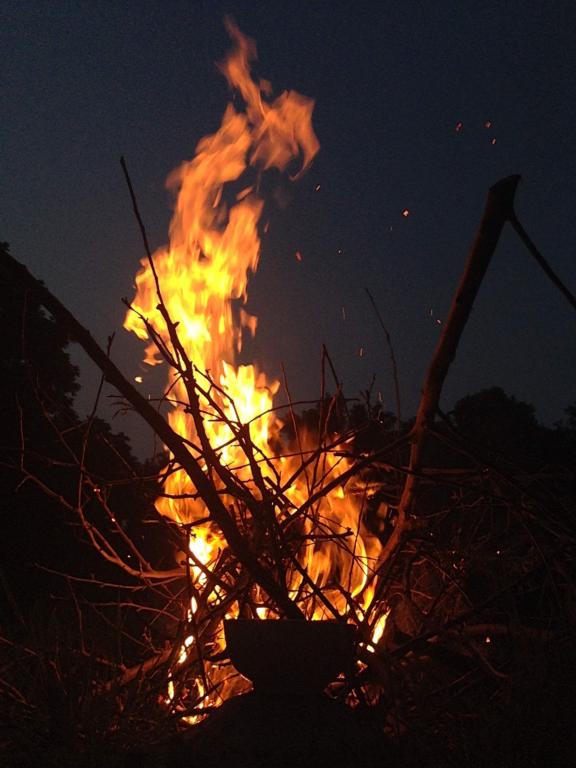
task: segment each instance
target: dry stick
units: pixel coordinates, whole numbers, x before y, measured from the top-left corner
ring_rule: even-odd
[[[380,325],[385,335],[386,341],[388,348],[391,362],[395,392],[397,427],[397,432],[400,433],[401,421],[401,402],[400,395],[399,378],[396,358],[390,334],[384,323],[374,299],[369,289],[365,289]]]
[[[304,452],[300,434],[293,406],[291,394],[288,384],[287,374],[283,363],[281,363],[282,374],[284,387],[288,398],[289,412],[297,443],[301,462],[300,467],[300,471],[303,471],[308,493],[309,495],[311,492],[311,486],[307,469],[304,458]],[[322,407],[320,404],[320,410]]]
[[[336,387],[336,391],[332,399],[334,402],[342,396],[344,407],[347,417],[349,417],[347,400],[343,396],[343,386],[337,374],[335,367],[325,344],[322,344],[322,350],[323,358],[327,361],[334,379]],[[328,424],[329,414],[325,417],[325,423]],[[324,383],[323,388],[324,390]]]
[[[526,246],[544,272],[565,297],[574,309],[576,309],[576,298],[573,293],[569,290],[556,274],[546,260],[539,251],[517,218],[513,209],[508,218],[510,223],[522,241]]]
[[[407,526],[408,517],[411,512],[422,466],[427,436],[435,418],[443,385],[450,366],[455,356],[460,339],[472,309],[473,304],[494,252],[504,225],[513,215],[513,200],[520,176],[514,175],[501,180],[491,187],[488,194],[482,219],[475,239],[470,249],[464,271],[453,299],[448,318],[434,353],[426,375],[414,426],[411,435],[412,440],[409,469],[398,508],[398,516],[395,528],[383,548],[378,560],[378,567],[385,563],[399,543]]]
[[[195,641],[197,656],[200,667],[200,671],[203,684],[205,691],[209,688],[204,656],[199,631],[197,618],[195,609],[190,609],[190,616],[193,634]],[[192,606],[193,598],[198,603],[195,593],[199,594],[192,583],[190,560],[187,556],[186,561],[186,580],[187,584],[189,605]]]
[[[3,254],[0,265],[4,278],[17,281],[24,285],[67,331],[70,335],[84,350],[102,372],[106,378],[134,408],[139,415],[146,421],[172,453],[176,459],[189,476],[235,555],[252,576],[277,604],[287,617],[303,619],[303,614],[290,598],[286,590],[260,562],[239,530],[234,520],[224,505],[216,489],[204,473],[198,463],[189,452],[180,438],[142,395],[126,379],[90,334],[55,296],[19,262],[8,254]]]
[[[109,520],[113,522],[116,531],[135,557],[139,565],[140,570],[152,570],[151,566],[146,560],[122,526],[116,520],[97,484],[93,482],[92,475],[86,470],[86,456],[91,432],[100,402],[105,380],[102,374],[98,387],[92,410],[87,419],[85,433],[82,438],[80,455],[77,459],[79,473],[78,480],[77,504],[79,511],[82,507],[83,489],[85,484],[90,485],[91,489],[96,496],[103,510],[107,513]],[[109,358],[114,335],[108,337],[107,354]],[[81,513],[81,519],[85,519]]]
[[[327,353],[325,345],[323,343],[321,353],[321,359],[320,398],[318,404],[318,421],[317,436],[318,447],[314,455],[314,460],[310,462],[311,472],[311,477],[305,469],[308,498],[317,484],[317,475],[320,456],[325,447],[323,447],[323,443],[325,443],[326,433],[325,425],[326,419],[324,414],[326,393],[326,372],[325,365],[327,358]],[[338,392],[340,391],[338,382],[336,381],[336,387]],[[304,460],[302,456],[302,467],[304,467]],[[336,379],[336,375],[333,369],[334,378]],[[299,434],[297,439],[301,440]]]
[[[159,281],[156,271],[144,223],[140,215],[136,198],[132,183],[124,157],[120,157],[120,162],[129,191],[133,207],[133,210],[139,226],[146,253],[155,282],[156,292],[160,302],[162,303],[162,298]]]

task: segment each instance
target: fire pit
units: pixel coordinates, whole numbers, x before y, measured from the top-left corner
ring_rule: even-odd
[[[354,627],[335,621],[261,620],[225,620],[224,624],[227,647],[231,660],[238,671],[253,682],[256,693],[303,695],[320,693],[343,672],[349,669],[354,657]]]

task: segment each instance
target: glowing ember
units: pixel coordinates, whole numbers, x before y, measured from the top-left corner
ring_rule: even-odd
[[[337,484],[325,495],[317,492],[347,470],[347,461],[334,453],[323,452],[320,478],[311,478],[303,468],[303,457],[318,447],[302,436],[298,458],[282,458],[277,447],[282,423],[271,408],[278,385],[253,365],[236,365],[245,333],[255,334],[258,320],[245,311],[249,274],[257,269],[260,251],[258,228],[264,204],[258,195],[258,177],[265,169],[275,168],[297,178],[306,170],[320,147],[311,124],[313,101],[290,90],[272,100],[270,84],[252,79],[249,63],[256,57],[255,44],[228,21],[233,48],[220,68],[232,89],[241,95],[241,107],[229,102],[217,132],[200,140],[194,158],[172,172],[167,183],[177,194],[169,245],[153,254],[154,271],[146,259],[136,277],[136,295],[124,326],[148,342],[146,363],[159,364],[158,344],[177,357],[179,343],[194,367],[202,431],[191,414],[191,394],[183,377],[172,367],[166,391],[169,423],[205,467],[206,450],[213,451],[222,470],[219,477],[206,467],[211,481],[242,527],[243,515],[224,478],[228,472],[261,500],[264,494],[254,477],[282,486],[282,506],[277,503],[274,513],[285,531],[296,528],[300,543],[295,567],[284,574],[289,593],[308,618],[334,618],[318,594],[319,589],[342,617],[352,611],[360,618],[372,599],[373,589],[367,586],[371,565],[381,546],[363,527],[361,503]],[[225,560],[228,545],[219,528],[215,525],[186,472],[177,467],[166,473],[163,495],[156,502],[159,512],[189,530],[188,553],[182,554],[193,594],[186,618],[193,625],[209,607],[222,606],[219,624],[210,623],[210,647],[212,656],[224,649],[222,618],[239,616],[238,602],[226,598],[236,572],[223,578],[217,569]],[[197,707],[213,706],[250,686],[247,681],[217,663],[207,660],[203,651],[203,672],[195,681]],[[258,618],[276,616],[267,596],[254,587],[252,596]],[[177,662],[181,665],[195,652],[195,636],[184,639]],[[157,279],[163,304],[177,326],[178,344],[160,309]],[[248,430],[250,451],[238,436]],[[313,491],[320,497],[315,506],[308,502]],[[242,191],[230,195],[233,181]],[[174,700],[173,683],[167,693]],[[202,444],[204,430],[208,445]]]

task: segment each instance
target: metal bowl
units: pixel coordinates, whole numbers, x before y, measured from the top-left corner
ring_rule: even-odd
[[[343,672],[347,672],[353,663],[355,630],[353,626],[334,621],[261,620],[224,620],[224,627],[228,653],[233,664],[239,672],[253,682],[256,691],[278,694],[301,694],[320,693]]]

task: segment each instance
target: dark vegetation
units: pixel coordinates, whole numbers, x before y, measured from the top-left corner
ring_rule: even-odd
[[[188,726],[162,700],[186,623],[186,573],[174,569],[176,551],[183,546],[182,531],[159,516],[153,502],[159,492],[158,465],[143,465],[132,455],[128,439],[94,415],[82,418],[72,408],[79,376],[66,353],[69,339],[63,329],[21,284],[2,284],[1,325],[3,332],[0,390],[2,433],[0,444],[0,761],[6,766],[194,765]],[[495,387],[461,399],[450,413],[438,415],[425,454],[414,514],[399,547],[384,564],[377,599],[391,611],[375,653],[362,652],[356,679],[332,693],[351,704],[389,739],[390,753],[381,757],[408,766],[568,766],[573,764],[573,697],[576,686],[575,629],[576,479],[576,404],[553,429],[538,424],[532,407]],[[397,525],[404,475],[409,462],[411,422],[401,424],[370,401],[369,394],[349,402],[338,392],[287,422],[286,440],[302,427],[325,437],[335,434],[352,436],[346,449],[359,464],[369,455],[360,476],[370,495],[364,510],[367,525],[385,546]],[[186,701],[194,703],[193,679],[199,671],[191,664],[179,672],[178,685],[189,687]],[[135,561],[135,573],[117,565]],[[239,713],[239,728],[250,728]]]

